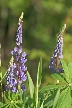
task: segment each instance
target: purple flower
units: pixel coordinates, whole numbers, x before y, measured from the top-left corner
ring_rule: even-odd
[[[26,70],[27,72],[27,66],[26,68],[25,64],[27,60],[25,57],[26,57],[26,53],[24,52],[22,52],[22,15],[19,19],[17,32],[16,39],[16,46],[11,52],[11,53],[14,57],[14,59],[13,66],[10,67],[10,71],[9,71],[7,76],[6,79],[6,87],[7,85],[10,89],[11,90],[13,91],[11,92],[17,92],[17,85],[19,84],[21,87],[21,89],[25,90],[25,86],[21,84],[24,82],[22,81],[26,81],[27,77],[25,73]]]
[[[14,49],[14,52],[17,52],[18,50],[18,48],[16,46]]]
[[[17,84],[17,80],[15,78],[11,78],[11,86],[15,85],[14,86]]]
[[[25,59],[26,53],[24,51],[22,54],[22,58],[23,56]]]
[[[23,72],[24,71],[27,71],[27,67],[26,66],[22,64],[21,68]]]
[[[28,60],[26,59],[21,56],[21,63],[24,63]]]
[[[62,47],[63,49],[63,40],[62,36],[64,31],[66,27],[66,26],[65,24],[61,32],[59,33],[58,38],[57,44],[54,51],[53,56],[52,58],[51,56],[49,67],[52,71],[53,72],[58,72],[59,73],[64,72],[63,67],[62,69],[62,64],[60,60],[62,57],[63,59],[62,49],[63,51]]]
[[[12,68],[15,69],[16,67],[16,63],[14,63]]]
[[[17,90],[15,86],[12,87],[12,92],[17,92]]]
[[[11,53],[13,55],[16,53],[12,50]]]
[[[27,79],[27,76],[24,74],[25,75],[21,76],[21,80],[24,81],[28,80]]]

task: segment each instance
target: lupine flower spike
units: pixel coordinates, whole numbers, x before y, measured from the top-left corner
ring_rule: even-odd
[[[54,51],[53,56],[52,58],[51,56],[49,68],[53,71],[51,72],[56,72],[61,73],[59,72],[64,72],[63,67],[62,69],[62,64],[60,60],[62,57],[63,59],[62,49],[63,51],[63,37],[62,37],[66,27],[66,23],[63,28],[60,32],[58,36],[58,39],[57,44]]]
[[[26,70],[27,72],[27,66],[26,68],[25,63],[27,60],[26,58],[25,60],[26,54],[25,52],[22,52],[22,24],[23,20],[22,22],[23,15],[23,11],[19,19],[17,32],[16,39],[16,46],[11,52],[12,56],[14,57],[13,64],[12,63],[11,68],[8,75],[7,74],[7,78],[11,79],[9,80],[10,81],[6,83],[9,83],[9,87],[11,87],[9,89],[13,91],[11,92],[17,92],[17,88],[19,90],[23,90],[21,91],[26,90],[26,88],[24,84],[23,85],[23,81],[26,81],[27,77],[25,73]]]

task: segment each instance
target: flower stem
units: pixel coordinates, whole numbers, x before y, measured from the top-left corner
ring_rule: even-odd
[[[0,55],[0,89],[2,101],[3,103],[3,96],[2,85],[1,78],[2,80],[2,74],[1,63],[1,52]],[[1,42],[0,44],[0,53],[1,51]]]

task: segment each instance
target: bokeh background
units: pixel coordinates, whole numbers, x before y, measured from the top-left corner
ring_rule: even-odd
[[[10,51],[16,46],[15,42],[16,34],[18,19],[20,16],[21,12],[24,12],[23,25],[23,42],[22,47],[23,45],[23,52],[24,50],[27,54],[27,62],[26,64],[29,72],[33,80],[34,84],[36,84],[36,78],[37,68],[40,56],[42,56],[43,62],[43,71],[42,76],[43,76],[42,80],[42,84],[43,86],[49,84],[50,84],[54,81],[53,80],[50,75],[51,73],[51,72],[48,67],[49,65],[50,57],[52,56],[55,46],[56,46],[57,38],[59,32],[66,22],[67,27],[65,32],[63,36],[64,38],[64,44],[63,51],[64,59],[67,63],[72,60],[72,0],[0,0],[0,40],[2,47],[1,51],[2,57],[1,55],[2,63],[2,69],[3,75],[8,68],[8,64],[11,57]],[[5,84],[5,80],[4,79],[3,84]]]

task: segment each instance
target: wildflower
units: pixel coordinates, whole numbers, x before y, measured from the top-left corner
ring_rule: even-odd
[[[57,44],[54,51],[53,56],[52,58],[51,56],[49,68],[53,71],[51,72],[56,72],[61,73],[59,72],[64,72],[63,67],[62,69],[62,64],[60,60],[62,57],[63,59],[62,49],[63,51],[62,47],[63,49],[63,37],[62,36],[64,31],[66,27],[66,24],[65,24],[62,30],[62,32],[61,30],[58,36],[58,39]]]
[[[25,57],[26,57],[26,53],[24,52],[22,52],[22,24],[23,20],[22,22],[23,14],[22,12],[20,19],[19,17],[19,19],[17,32],[16,39],[16,46],[11,52],[12,56],[14,56],[14,59],[13,64],[10,68],[10,72],[9,70],[8,74],[6,78],[6,80],[7,86],[6,84],[7,90],[9,89],[13,91],[11,92],[17,92],[17,88],[19,90],[20,89],[25,90],[25,85],[24,87],[23,81],[26,81],[27,77],[27,74],[26,76],[25,71],[27,71],[27,68],[25,64],[27,60]]]
[[[13,65],[13,60],[12,58],[9,65],[9,68],[7,72],[6,79],[6,90],[12,90],[12,89],[15,85],[16,87],[17,81],[14,77],[13,69],[15,68]],[[13,58],[13,56],[11,57]],[[15,65],[15,64],[14,63],[14,65]]]

